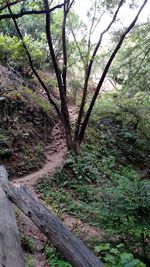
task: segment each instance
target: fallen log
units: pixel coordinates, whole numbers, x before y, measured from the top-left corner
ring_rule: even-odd
[[[18,267],[25,267],[25,264],[23,258],[20,241],[19,236],[19,234],[16,222],[14,213],[12,207],[12,206],[7,197],[1,186],[0,187],[0,267],[13,267],[11,266]],[[6,174],[6,170],[3,174],[4,175]],[[1,177],[1,173],[0,171],[0,175]]]
[[[8,182],[6,172],[4,171],[4,167],[0,166],[0,173],[3,173],[3,175],[0,175],[0,184],[5,192],[8,198],[27,216],[28,216],[47,237],[60,253],[75,267],[103,267],[103,266],[99,259],[84,245],[82,241],[77,238],[68,230],[66,226],[64,226],[58,218],[54,216],[48,208],[44,206],[41,202],[36,199],[26,187],[18,185],[13,185]]]

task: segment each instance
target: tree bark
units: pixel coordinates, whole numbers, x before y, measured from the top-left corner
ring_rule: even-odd
[[[28,15],[39,15],[44,14],[47,12],[44,10],[26,10],[24,11],[19,12],[21,13],[13,14],[15,13],[10,14],[6,14],[0,15],[0,20],[5,19],[9,19],[13,18],[17,19],[23,16]],[[0,8],[0,12],[5,9],[22,1],[25,1],[23,0],[19,0],[21,1],[16,1],[13,3],[9,3],[9,5],[7,4],[3,7]],[[56,9],[63,8],[61,7],[65,4],[63,3],[61,4],[59,4],[49,9],[49,12],[52,12],[56,10]],[[66,3],[69,1],[67,0],[64,2]]]
[[[142,10],[146,4],[148,0],[145,0],[141,6],[134,19],[128,27],[123,33],[121,36],[119,41],[111,55],[106,65],[101,77],[97,86],[94,94],[88,109],[84,120],[81,127],[80,131],[78,135],[79,136],[78,141],[79,139],[79,144],[81,143],[84,137],[85,131],[88,124],[89,119],[97,98],[100,90],[103,84],[105,78],[112,63],[115,57],[123,43],[126,36],[132,29],[134,27],[137,20]]]
[[[66,8],[67,4],[65,5],[64,3],[63,12],[64,13],[63,16],[62,31],[62,42],[63,58],[63,65],[62,76],[64,88],[65,95],[65,97],[67,93],[66,90],[67,90],[66,85],[67,68],[67,54],[66,39],[66,26],[67,12]]]
[[[8,198],[27,216],[34,222],[37,226],[48,238],[60,253],[75,267],[101,267],[103,266],[99,259],[84,245],[82,241],[77,238],[62,224],[60,220],[53,215],[49,209],[45,207],[42,203],[35,198],[26,187],[10,185],[12,184],[7,183],[7,177],[5,171],[5,179],[0,179],[0,184],[5,192]],[[4,172],[4,167],[0,167],[0,173]]]
[[[25,0],[17,0],[15,1],[10,3],[9,6],[9,7],[17,4],[24,1]],[[6,5],[2,5],[0,8],[0,12],[1,12],[5,9],[8,8],[8,4],[4,4]]]
[[[15,217],[12,206],[9,201],[6,195],[1,186],[0,187],[0,267],[13,267],[11,266],[18,267],[25,267],[25,264],[23,258],[20,241],[19,234],[16,222]],[[0,168],[0,180],[3,181],[6,179],[7,175],[6,171],[4,168]]]
[[[80,108],[76,125],[75,132],[75,140],[80,143],[80,137],[79,135],[81,123],[83,115],[85,105],[87,96],[88,85],[91,72],[93,64],[94,61],[97,53],[102,41],[104,34],[109,31],[109,30],[115,21],[119,12],[120,9],[124,1],[125,0],[120,0],[119,4],[118,5],[117,9],[111,21],[106,28],[100,35],[98,43],[97,43],[95,48],[89,61],[86,65],[85,68],[85,73],[84,86],[83,91],[82,98],[80,106]],[[88,46],[88,54],[90,54],[90,37],[89,35]],[[92,28],[91,29],[92,31]]]
[[[54,69],[56,76],[57,81],[60,95],[61,105],[61,111],[62,119],[65,130],[67,146],[70,150],[72,147],[72,141],[71,128],[69,114],[67,102],[66,97],[66,92],[64,86],[63,80],[62,78],[62,74],[57,63],[57,62],[53,46],[51,31],[51,17],[49,11],[49,4],[48,0],[44,0],[44,4],[46,12],[46,19],[45,28],[47,40],[51,57]],[[66,82],[65,85],[66,87]],[[63,32],[65,32],[64,30]],[[69,0],[68,1],[69,3]],[[65,2],[64,3],[65,5]]]

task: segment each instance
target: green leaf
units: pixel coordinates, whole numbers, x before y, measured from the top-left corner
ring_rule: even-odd
[[[115,247],[119,249],[121,248],[124,248],[124,244],[122,243],[119,244]]]
[[[133,255],[130,253],[123,253],[120,255],[121,263],[124,264],[129,263],[132,259],[133,261]]]
[[[104,257],[103,260],[108,263],[114,264],[115,262],[115,257],[111,255],[108,255]]]
[[[103,244],[96,246],[95,247],[95,251],[98,253],[102,251],[109,251],[110,249],[110,244],[108,243],[104,244]]]
[[[132,261],[124,265],[126,266],[123,267],[142,267],[147,266],[143,263],[139,261],[141,260],[135,259],[132,260]]]
[[[115,255],[119,255],[120,253],[118,249],[116,248],[111,248],[110,253],[114,254]]]

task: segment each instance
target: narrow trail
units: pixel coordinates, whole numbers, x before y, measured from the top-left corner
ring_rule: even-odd
[[[67,147],[66,143],[64,130],[62,126],[61,122],[57,122],[54,126],[51,134],[51,138],[52,142],[45,148],[46,161],[42,168],[39,170],[23,177],[14,178],[11,182],[15,184],[20,184],[26,186],[33,193],[35,197],[40,198],[40,196],[36,192],[35,187],[39,179],[47,175],[52,175],[56,168],[58,168],[62,166],[67,151]],[[32,253],[34,267],[49,267],[45,258],[45,257],[41,251],[47,240],[46,238],[32,222],[29,218],[26,217],[23,213],[19,211],[18,214],[18,220],[17,218],[20,233],[26,236],[32,236],[36,244],[36,248],[33,255]],[[77,235],[80,228],[80,237],[84,237],[88,236],[102,238],[102,232],[100,232],[96,229],[94,227],[90,227],[88,224],[84,223],[79,219],[73,217],[64,213],[60,215],[60,218],[67,227],[73,232],[77,230]],[[76,120],[77,114],[75,106],[70,106],[69,109],[70,118],[73,123]],[[29,253],[24,252],[24,256],[27,258],[31,256]]]
[[[46,162],[45,163],[41,169],[37,171],[23,177],[14,178],[12,181],[13,183],[18,184],[24,185],[26,186],[36,195],[34,188],[38,181],[42,176],[48,175],[52,175],[56,168],[61,167],[63,164],[64,158],[67,151],[67,147],[66,143],[64,130],[62,125],[60,121],[58,122],[57,122],[53,128],[51,135],[51,139],[52,141],[45,149]],[[75,121],[76,115],[76,109],[73,105],[69,107],[69,112],[71,121]]]
[[[52,141],[45,149],[46,162],[45,163],[41,169],[37,171],[23,177],[13,179],[13,183],[20,184],[27,186],[31,191],[34,191],[34,187],[40,178],[45,175],[51,175],[54,171],[56,168],[61,167],[63,163],[64,157],[67,151],[67,148],[64,136],[64,132],[60,122],[58,122],[53,128],[51,136]]]
[[[39,179],[46,175],[52,175],[56,168],[61,167],[63,164],[64,158],[67,151],[67,147],[66,143],[64,130],[62,125],[60,121],[54,125],[51,135],[51,142],[45,149],[46,162],[41,169],[37,171],[23,177],[14,178],[11,182],[15,184],[25,185],[34,195],[35,197],[39,198],[40,196],[35,192],[35,187]],[[24,256],[27,260],[27,258],[32,256],[34,267],[49,267],[45,258],[45,257],[41,251],[45,244],[47,240],[45,236],[41,233],[34,223],[21,212],[17,209],[17,219],[19,230],[22,235],[27,237],[31,236],[36,244],[33,255],[31,255],[27,252],[24,251]],[[69,112],[71,121],[75,121],[77,114],[75,106],[69,106]]]

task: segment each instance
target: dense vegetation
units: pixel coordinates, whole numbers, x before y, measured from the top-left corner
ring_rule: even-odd
[[[150,148],[147,144],[147,139],[142,134],[143,130],[143,126],[138,128],[138,136],[133,124],[129,121],[129,117],[119,107],[115,109],[115,99],[112,94],[109,94],[96,105],[84,144],[83,144],[81,152],[78,156],[73,153],[69,153],[64,163],[63,169],[59,170],[51,177],[46,177],[40,181],[37,187],[38,191],[43,193],[46,203],[53,206],[56,211],[62,207],[61,212],[66,212],[79,218],[90,225],[105,231],[103,242],[123,243],[126,250],[146,259],[150,253],[148,235],[149,237],[150,203],[150,185],[148,169]],[[116,266],[125,266],[123,265],[113,265]],[[87,242],[90,242],[87,237]]]
[[[32,10],[40,10],[44,7],[42,1],[20,1],[7,10],[5,6],[5,1],[0,0],[2,17],[10,14],[10,18],[1,20],[0,49],[1,64],[0,69],[0,163],[6,165],[11,177],[16,176],[18,177],[31,172],[41,167],[45,161],[44,147],[50,141],[50,135],[54,121],[61,118],[65,128],[67,144],[70,149],[66,156],[63,167],[59,169],[51,176],[42,177],[36,188],[47,204],[51,206],[58,215],[67,214],[79,219],[102,234],[95,239],[84,235],[79,225],[75,231],[103,262],[105,267],[140,267],[149,266],[150,262],[150,151],[150,82],[149,78],[150,68],[150,24],[148,19],[136,25],[124,41],[122,46],[107,69],[106,67],[120,41],[125,32],[120,20],[118,26],[112,30],[111,26],[116,24],[114,15],[120,3],[120,9],[124,1],[91,1],[91,6],[87,15],[88,23],[82,21],[71,3],[67,10],[60,8],[55,10],[51,15],[51,24],[46,26],[51,29],[51,38],[53,49],[49,49],[50,44],[49,35],[45,30],[45,14],[32,14],[27,17],[22,15],[17,19],[10,19],[12,14],[21,14],[25,11]],[[50,266],[68,267],[72,266],[48,243],[44,248],[43,252]],[[92,35],[100,24],[101,18],[106,12],[110,18],[110,26],[105,24],[105,29],[96,45],[92,39]],[[68,109],[70,103],[76,106],[79,111],[77,122],[69,122]],[[34,245],[30,237],[22,236],[22,247],[32,255],[34,249]],[[108,32],[111,27],[108,44],[102,43],[101,49],[97,49],[95,56],[95,47],[100,46],[104,34]],[[136,10],[136,1],[130,1],[129,8],[130,12]],[[105,74],[106,83],[101,87],[97,86]],[[96,99],[88,115],[89,109],[96,91],[98,92]],[[44,1],[49,3],[51,8],[60,1]],[[46,92],[48,100],[40,96],[41,90]],[[32,256],[28,264],[33,267]],[[92,68],[88,76],[90,63]],[[65,63],[65,53],[67,53],[67,60]],[[100,94],[100,89],[105,91]],[[53,59],[52,50],[55,54]]]

